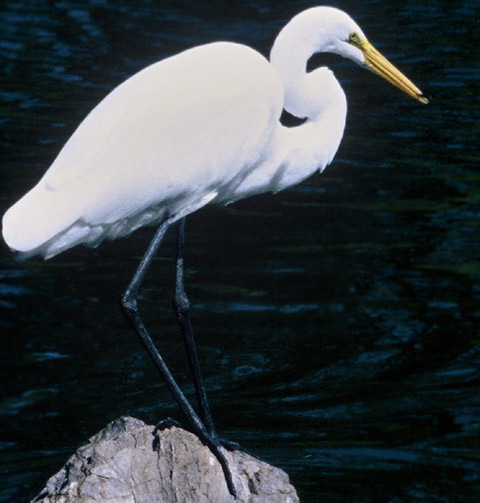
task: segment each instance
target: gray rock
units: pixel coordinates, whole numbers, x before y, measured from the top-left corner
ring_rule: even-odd
[[[45,487],[32,503],[92,503],[97,502],[120,503],[234,503],[298,503],[299,499],[285,472],[240,451],[224,451],[229,464],[238,496],[236,501],[228,492],[222,470],[217,460],[206,446],[193,434],[180,428],[172,427],[159,431],[137,419],[129,417],[122,417],[113,422],[90,439],[88,444],[78,449],[59,472],[49,479]]]

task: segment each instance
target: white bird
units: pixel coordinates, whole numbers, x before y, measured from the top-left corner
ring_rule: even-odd
[[[93,109],[74,133],[38,184],[3,216],[3,236],[9,247],[22,254],[39,254],[49,258],[80,243],[96,246],[103,240],[127,235],[140,226],[157,223],[168,213],[171,223],[211,202],[227,203],[266,191],[276,192],[298,183],[318,170],[322,171],[333,159],[343,135],[347,106],[344,93],[331,72],[325,66],[306,74],[306,63],[315,52],[335,52],[371,69],[422,102],[426,101],[421,92],[381,56],[368,42],[359,26],[344,12],[328,7],[315,7],[295,16],[278,36],[271,51],[270,63],[259,53],[244,45],[221,42],[196,47],[147,67],[121,84]],[[279,121],[282,109],[307,120],[303,125],[290,128],[282,126]]]
[[[38,254],[48,258],[79,244],[97,246],[102,240],[126,236],[141,226],[161,223],[155,242],[123,297],[124,311],[145,344],[149,344],[136,311],[136,293],[146,270],[168,226],[209,203],[225,204],[267,191],[276,192],[299,183],[317,171],[322,171],[333,159],[343,135],[347,109],[346,96],[329,68],[321,67],[307,73],[307,62],[314,53],[329,52],[345,57],[378,74],[420,102],[428,103],[421,91],[381,55],[368,41],[360,27],[344,12],[330,7],[314,7],[297,15],[283,28],[274,42],[269,61],[253,49],[236,43],[218,42],[196,47],[147,67],[118,86],[90,112],[67,142],[51,166],[36,186],[6,212],[3,218],[3,236],[8,246],[23,256]],[[193,413],[184,402],[181,407],[196,430],[211,447],[218,446],[218,439],[206,412],[202,409],[202,419],[189,417]],[[177,283],[177,311],[188,318],[180,271]],[[306,122],[290,129],[279,121],[283,109]],[[230,491],[235,492],[226,463],[216,451],[224,469]],[[150,354],[160,368],[158,351],[150,347]],[[168,382],[167,370],[159,368]],[[183,400],[173,388],[177,402]]]

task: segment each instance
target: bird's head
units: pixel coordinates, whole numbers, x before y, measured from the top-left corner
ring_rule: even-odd
[[[393,65],[370,43],[361,29],[355,21],[347,14],[341,10],[329,7],[319,7],[318,15],[320,15],[326,19],[324,34],[321,36],[329,38],[330,51],[352,60],[382,77],[392,84],[418,101],[424,104],[428,103],[428,99],[423,94],[412,82]]]
[[[420,102],[425,104],[429,101],[418,88],[377,50],[372,45],[356,22],[347,13],[332,7],[315,7],[298,14],[298,26],[302,26],[304,39],[310,38],[310,43],[314,48],[314,52],[332,52],[349,59],[379,75],[398,88]]]

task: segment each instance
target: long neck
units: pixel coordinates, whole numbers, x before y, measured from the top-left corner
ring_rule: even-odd
[[[292,173],[292,178],[299,178],[295,183],[308,176],[318,169],[323,170],[332,160],[339,146],[344,131],[347,108],[346,97],[340,85],[329,69],[322,67],[307,74],[306,70],[307,62],[314,53],[327,52],[330,48],[326,37],[318,36],[318,23],[317,30],[301,29],[294,18],[279,34],[273,46],[270,57],[271,63],[279,73],[284,85],[284,109],[297,117],[307,119],[303,125],[292,128],[282,128],[281,135],[285,142],[286,163]]]
[[[284,109],[293,115],[300,118],[309,118],[309,105],[307,101],[308,97],[305,96],[306,72],[307,63],[310,58],[317,50],[315,39],[309,36],[309,32],[301,31],[297,30],[293,20],[283,28],[277,37],[272,47],[270,55],[270,61],[279,73],[284,85]]]

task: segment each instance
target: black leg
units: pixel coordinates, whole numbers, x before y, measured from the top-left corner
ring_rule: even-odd
[[[213,422],[203,380],[201,373],[192,329],[190,313],[190,303],[186,295],[184,287],[184,255],[185,233],[185,217],[179,223],[178,229],[177,242],[176,272],[174,302],[174,306],[177,318],[179,324],[183,335],[187,353],[191,371],[193,376],[197,399],[199,406],[200,416],[208,432],[213,438],[217,438],[217,434]]]
[[[219,462],[223,470],[229,492],[236,497],[236,493],[231,474],[225,457],[220,449],[220,443],[218,439],[211,436],[201,420],[192,407],[179,387],[153,342],[139,315],[137,299],[138,291],[158,249],[170,225],[169,219],[165,219],[158,229],[131,281],[121,297],[121,308],[127,320],[137,334],[160,373],[187,420],[193,432],[208,446]]]

